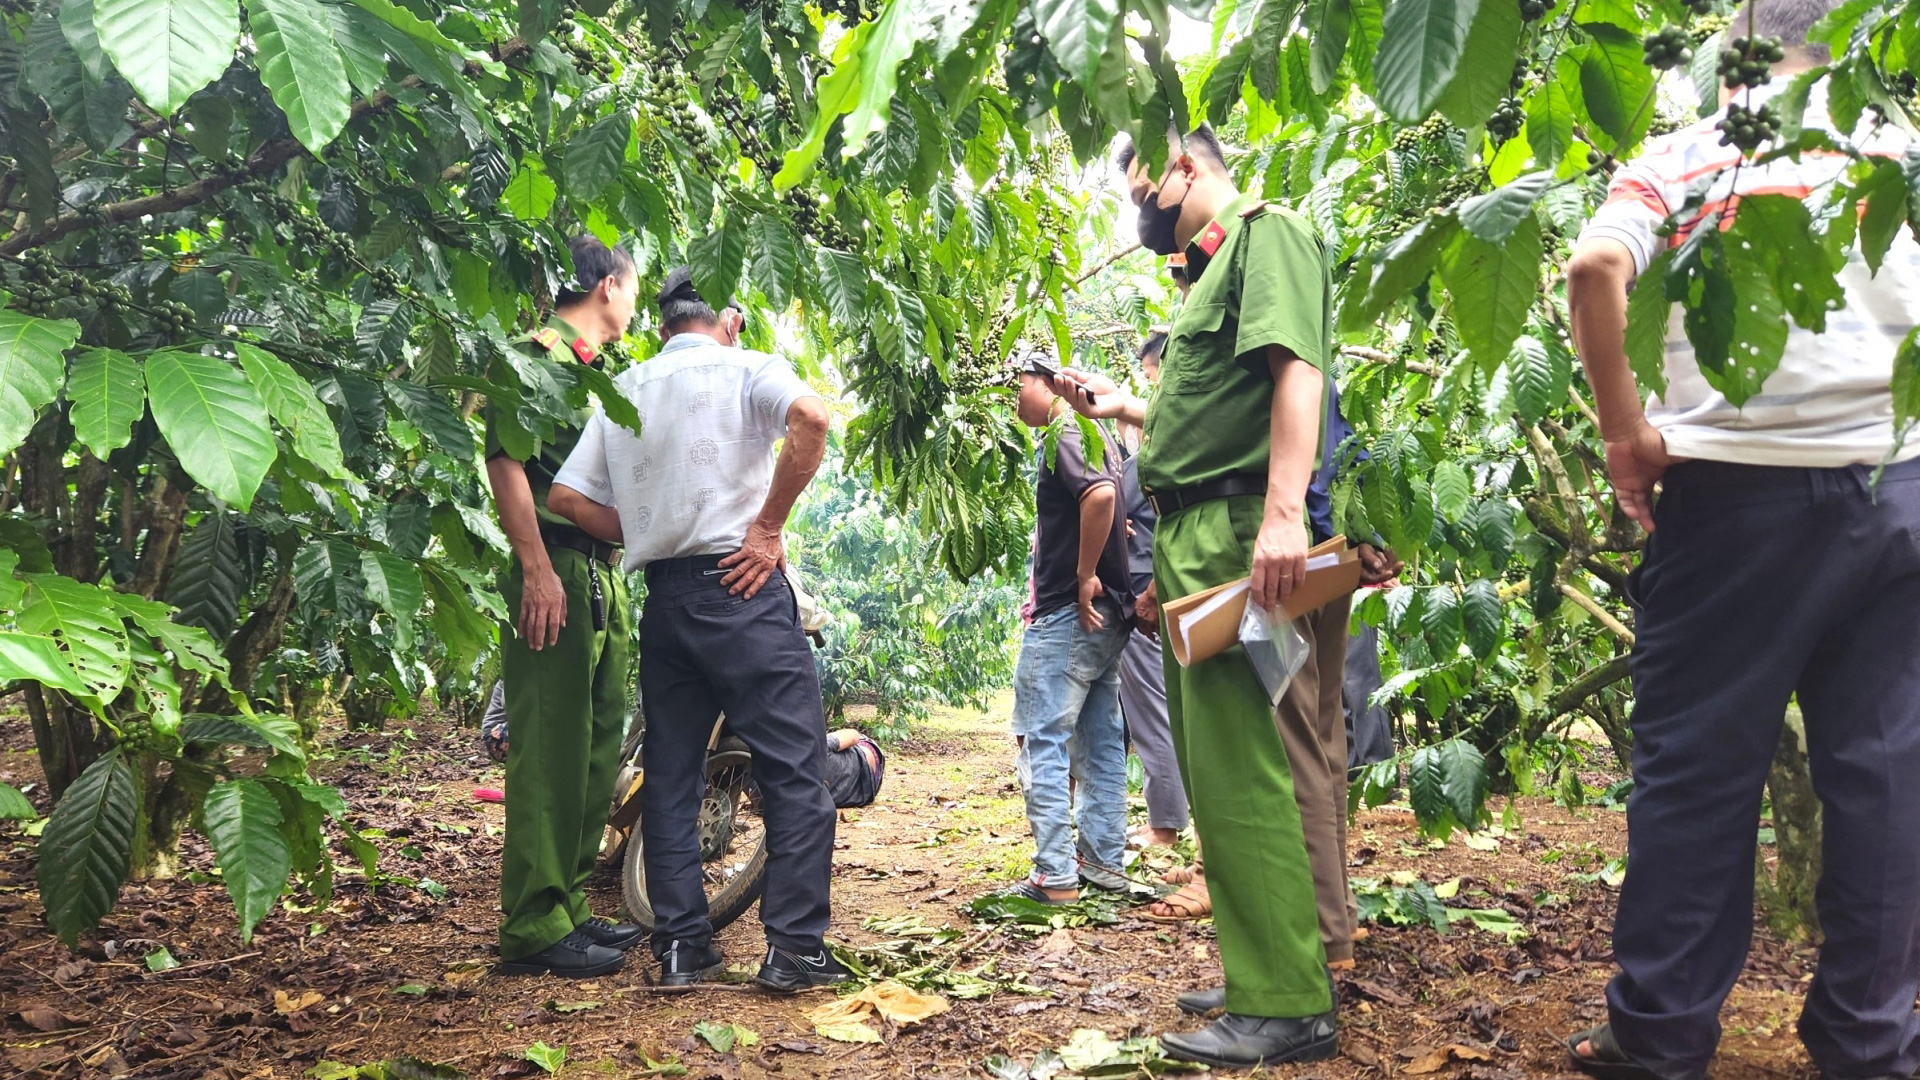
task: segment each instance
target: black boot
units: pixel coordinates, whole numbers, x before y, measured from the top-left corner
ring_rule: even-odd
[[[710,943],[698,945],[679,939],[668,943],[664,950],[656,949],[662,965],[661,986],[691,986],[710,981],[725,971],[723,954]]]
[[[646,931],[639,926],[631,924],[619,924],[602,917],[594,916],[577,926],[576,931],[584,934],[601,946],[623,952],[635,945],[645,936]]]
[[[792,993],[812,987],[832,985],[844,982],[852,977],[852,973],[826,950],[824,945],[817,946],[808,955],[770,945],[766,958],[754,979],[757,984],[778,993]]]
[[[1203,1015],[1226,1009],[1226,988],[1223,984],[1207,989],[1187,992],[1178,996],[1176,1000],[1177,1007],[1184,1012],[1194,1015]],[[1339,988],[1333,977],[1330,967],[1326,972],[1331,1001],[1336,1009],[1340,999]]]
[[[1229,1013],[1199,1032],[1162,1035],[1160,1041],[1169,1057],[1226,1068],[1247,1068],[1293,1062],[1316,1061],[1332,1058],[1339,1050],[1336,1015],[1331,1012],[1308,1018],[1262,1018]]]
[[[1182,993],[1176,1000],[1176,1005],[1181,1011],[1194,1015],[1205,1015],[1225,1008],[1226,987],[1221,985],[1212,988]]]
[[[598,945],[586,934],[576,929],[554,945],[532,955],[500,963],[498,971],[503,974],[551,974],[566,978],[591,978],[618,972],[624,965],[625,957],[621,952]]]

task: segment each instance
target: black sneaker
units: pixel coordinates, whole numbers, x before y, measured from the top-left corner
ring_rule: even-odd
[[[503,974],[520,975],[550,974],[565,978],[591,978],[619,972],[624,965],[625,957],[621,952],[597,944],[588,934],[576,929],[554,945],[532,955],[500,963],[498,971]]]
[[[576,931],[584,934],[601,946],[623,952],[635,945],[644,937],[646,932],[642,927],[631,924],[620,924],[603,917],[594,916],[577,926]]]
[[[754,979],[760,986],[778,993],[794,993],[808,988],[839,984],[852,978],[853,974],[821,945],[809,956],[770,945],[766,958]]]
[[[723,954],[711,942],[701,947],[682,940],[673,940],[659,956],[662,965],[661,986],[691,986],[710,981],[725,971]]]

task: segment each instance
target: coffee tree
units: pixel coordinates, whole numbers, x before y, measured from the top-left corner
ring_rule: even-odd
[[[1388,539],[1411,560],[1404,587],[1361,606],[1394,637],[1392,699],[1416,712],[1423,743],[1409,752],[1415,810],[1435,829],[1482,821],[1491,759],[1520,786],[1560,725],[1585,716],[1624,744],[1624,570],[1639,539],[1606,500],[1591,417],[1567,342],[1559,266],[1618,160],[1685,116],[1661,113],[1660,71],[1709,91],[1770,78],[1771,46],[1735,29],[1713,1],[1175,0],[1170,9],[1212,22],[1214,47],[1193,61],[1169,56],[1170,6],[1161,0],[912,0],[808,6],[788,0],[654,0],[632,5],[531,0],[9,0],[0,48],[0,290],[0,685],[22,690],[55,804],[40,872],[54,925],[70,938],[102,915],[126,875],[164,873],[180,827],[209,834],[247,928],[294,877],[324,894],[335,843],[362,853],[338,798],[306,776],[303,717],[323,689],[365,720],[466,693],[491,647],[504,551],[478,471],[476,410],[491,402],[505,444],[526,451],[598,397],[621,423],[637,423],[597,371],[525,359],[506,344],[540,318],[566,278],[565,237],[583,230],[633,247],[646,285],[684,261],[707,297],[743,296],[760,343],[780,342],[857,404],[845,451],[955,575],[1016,570],[1025,556],[1030,438],[1011,418],[1003,356],[1023,336],[1093,360],[1123,357],[1122,334],[1074,338],[1164,310],[1150,265],[1094,220],[1112,204],[1078,182],[1121,130],[1157,165],[1166,129],[1207,118],[1229,131],[1242,184],[1306,212],[1336,255],[1344,387],[1368,458],[1343,472],[1335,503],[1348,532]],[[1800,121],[1813,79],[1828,74],[1837,122],[1905,123],[1914,79],[1914,7],[1855,0],[1821,28],[1837,57],[1766,107],[1728,117],[1729,169],[1760,155],[1816,151],[1852,157],[1845,180],[1814,200],[1748,199],[1730,229],[1694,228],[1635,289],[1630,347],[1643,383],[1658,384],[1659,335],[1676,302],[1711,382],[1744,401],[1779,358],[1785,319],[1818,327],[1844,251],[1877,262],[1909,216],[1912,164],[1873,159]],[[1894,384],[1903,423],[1920,411],[1911,340]]]

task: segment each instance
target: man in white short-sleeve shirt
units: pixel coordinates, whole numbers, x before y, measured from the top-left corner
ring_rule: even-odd
[[[652,943],[666,985],[691,985],[716,977],[724,968],[708,916],[698,831],[709,733],[718,714],[750,748],[767,829],[767,885],[760,907],[769,947],[756,981],[781,993],[844,981],[850,974],[824,950],[835,812],[824,782],[825,721],[816,669],[784,571],[782,532],[790,511],[821,462],[830,417],[824,402],[779,358],[737,347],[744,315],[735,305],[718,314],[698,296],[684,267],[670,272],[658,298],[664,346],[659,354],[619,375],[615,385],[640,413],[642,435],[595,414],[555,480],[548,505],[600,539],[625,544],[625,569],[646,571],[647,591],[640,626],[642,704],[646,714],[641,826],[648,896],[656,917]]]
[[[1904,228],[1875,274],[1855,249],[1838,275],[1845,306],[1827,310],[1823,332],[1787,326],[1782,360],[1740,407],[1702,376],[1675,308],[1665,347],[1666,391],[1642,404],[1624,349],[1629,287],[1665,249],[1713,235],[1767,199],[1820,201],[1852,164],[1848,155],[1815,151],[1758,163],[1720,140],[1722,113],[1653,141],[1613,176],[1606,202],[1583,233],[1567,272],[1573,335],[1593,389],[1612,482],[1622,508],[1650,532],[1628,589],[1637,614],[1632,659],[1635,790],[1628,804],[1628,864],[1612,934],[1618,973],[1607,988],[1608,1021],[1568,1039],[1574,1066],[1606,1080],[1694,1080],[1705,1075],[1720,1037],[1719,1011],[1744,966],[1752,930],[1757,813],[1790,698],[1798,698],[1826,840],[1816,901],[1824,942],[1798,1027],[1814,1064],[1831,1080],[1914,1076],[1920,1067],[1920,830],[1920,479],[1920,439],[1897,452],[1890,381],[1896,349],[1920,318],[1920,248]],[[1729,34],[1780,39],[1787,55],[1765,86],[1738,92],[1741,105],[1755,110],[1826,55],[1807,46],[1807,30],[1839,0],[1768,0],[1736,14]],[[1834,133],[1822,80],[1808,99],[1804,124],[1873,157],[1902,159],[1909,138],[1890,122]],[[1874,468],[1892,461],[1874,488]]]

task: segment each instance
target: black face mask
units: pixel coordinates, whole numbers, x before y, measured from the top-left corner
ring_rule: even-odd
[[[1138,235],[1143,248],[1162,256],[1176,254],[1180,249],[1175,239],[1175,231],[1186,196],[1171,207],[1164,207],[1159,203],[1160,191],[1156,189],[1141,205],[1138,212]]]

